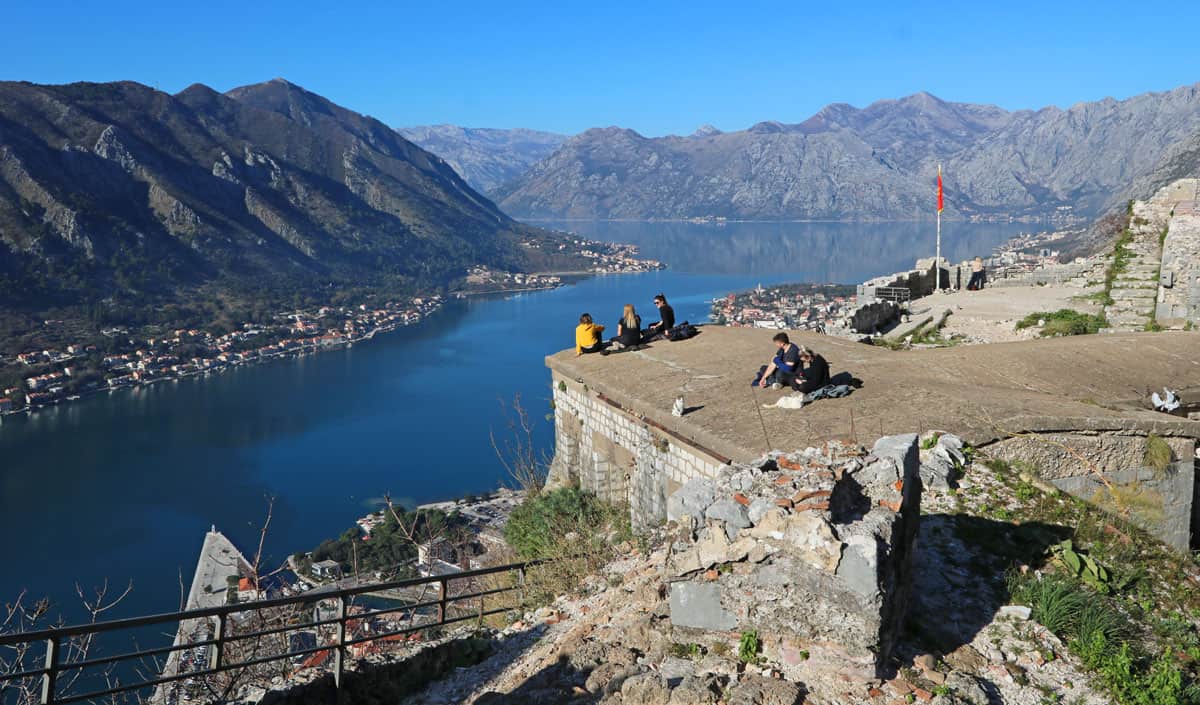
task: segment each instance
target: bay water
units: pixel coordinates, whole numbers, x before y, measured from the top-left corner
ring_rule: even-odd
[[[106,618],[178,609],[181,585],[188,586],[204,533],[214,524],[250,555],[270,501],[274,504],[265,565],[272,565],[352,526],[356,518],[379,507],[384,493],[407,505],[484,492],[508,481],[491,440],[510,441],[513,400],[519,397],[533,424],[533,443],[540,454],[552,453],[549,376],[543,357],[572,345],[578,314],[589,311],[599,322],[614,326],[624,303],[634,303],[646,322],[655,320],[652,296],[665,292],[680,320],[705,321],[711,298],[758,285],[794,281],[856,283],[872,276],[910,268],[917,257],[933,255],[933,228],[931,223],[730,223],[722,226],[682,223],[568,222],[547,224],[595,239],[637,243],[645,256],[666,262],[667,271],[588,278],[556,290],[455,301],[423,322],[348,349],[233,369],[221,374],[96,396],[33,413],[0,419],[0,604],[26,591],[29,597],[48,597],[70,622],[80,617],[74,586],[88,590],[106,581],[118,591],[132,580],[133,593]],[[943,253],[954,260],[988,254],[995,245],[1030,226],[956,223],[944,227]],[[770,349],[769,335],[764,331],[764,360]],[[746,360],[747,373],[763,360]]]

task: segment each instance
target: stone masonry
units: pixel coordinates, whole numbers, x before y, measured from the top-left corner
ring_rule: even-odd
[[[1193,526],[1193,512],[1196,477],[1194,459],[1197,442],[1190,438],[1163,438],[1172,453],[1170,467],[1160,470],[1144,467],[1148,437],[1140,434],[1111,432],[1075,433],[1060,432],[1010,438],[984,447],[989,455],[1027,467],[1062,491],[1124,514],[1168,545],[1186,552],[1200,526]]]
[[[725,467],[715,478],[692,479],[668,498],[668,517],[674,524],[673,542],[667,568],[670,585],[670,616],[676,642],[705,644],[754,631],[767,658],[782,664],[788,680],[803,680],[814,669],[868,679],[880,675],[902,628],[909,597],[922,483],[917,434],[879,438],[870,454],[853,444],[834,442],[788,455],[774,452],[758,462]]]
[[[1162,256],[1161,235],[1169,220],[1169,206],[1153,199],[1149,202],[1138,201],[1133,204],[1129,228],[1130,240],[1126,248],[1131,254],[1124,269],[1116,278],[1109,293],[1113,301],[1105,307],[1104,314],[1112,331],[1141,331],[1154,320],[1159,271]]]
[[[1186,526],[1196,535],[1200,523],[1186,519],[1200,510],[1184,487],[1195,471],[1183,462],[1164,485],[1156,478],[1138,481],[1149,436],[1158,435],[1172,447],[1176,462],[1193,457],[1200,432],[1199,421],[1152,411],[1148,392],[1170,384],[1191,411],[1200,403],[1200,366],[1195,363],[1200,334],[1178,331],[1069,337],[991,345],[895,352],[834,337],[799,333],[793,339],[822,353],[836,372],[846,371],[865,382],[849,396],[787,410],[772,405],[785,391],[749,389],[749,377],[770,346],[770,332],[707,326],[689,341],[654,343],[640,351],[613,356],[576,356],[570,349],[546,358],[552,373],[557,444],[551,482],[574,482],[616,502],[628,502],[635,527],[644,528],[666,519],[666,497],[693,477],[714,477],[729,461],[752,462],[771,449],[813,447],[837,438],[867,445],[882,435],[940,428],[993,455],[1021,461],[1049,481],[1064,480],[1063,490],[1094,497],[1085,480],[1094,465],[1117,479],[1123,493],[1138,493],[1138,505],[1148,507],[1143,525],[1172,545],[1184,548]],[[687,411],[680,417],[671,416],[672,404],[682,395]]]
[[[1156,314],[1157,323],[1167,327],[1180,328],[1190,324],[1194,326],[1200,325],[1200,179],[1184,179],[1164,188],[1155,197],[1171,208],[1169,226],[1163,245]]]
[[[668,431],[579,382],[556,373],[552,376],[556,440],[556,449],[548,481],[550,486],[575,483],[609,501],[629,505],[633,527],[638,530],[661,524],[667,518],[666,497],[690,479],[715,477],[728,460],[715,453],[707,453],[693,444],[681,442]]]

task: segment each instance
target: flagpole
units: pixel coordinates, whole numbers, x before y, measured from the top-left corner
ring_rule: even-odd
[[[941,211],[939,210],[937,214],[937,234],[936,243],[935,266],[936,273],[935,286],[935,291],[941,291],[940,280],[940,229]]]
[[[940,225],[942,206],[941,163],[938,164],[938,196],[936,245],[934,269],[935,273],[934,292],[941,292],[940,277]]]

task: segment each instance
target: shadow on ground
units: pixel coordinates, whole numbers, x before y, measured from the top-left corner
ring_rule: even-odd
[[[955,653],[973,641],[980,631],[994,620],[1000,608],[1010,603],[1007,575],[1023,566],[1031,570],[1042,568],[1048,558],[1050,546],[1072,536],[1071,528],[1037,522],[1018,524],[965,515],[932,514],[922,516],[914,567],[913,595],[904,636],[894,659],[893,668],[909,665],[916,654],[929,653],[944,657]],[[984,681],[979,684],[998,703],[998,691],[993,684]]]

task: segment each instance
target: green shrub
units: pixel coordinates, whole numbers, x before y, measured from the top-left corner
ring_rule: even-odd
[[[1029,314],[1015,325],[1018,330],[1037,326],[1044,320],[1040,334],[1044,337],[1089,334],[1097,333],[1099,329],[1107,325],[1107,320],[1101,315],[1086,314],[1070,309],[1061,309],[1054,312],[1041,312]]]
[[[622,521],[622,513],[615,507],[602,501],[593,494],[574,487],[564,487],[528,498],[512,512],[505,527],[505,539],[520,557],[528,560],[590,553],[606,548],[609,534],[613,529],[625,535],[629,533],[627,520]]]
[[[1200,702],[1200,689],[1186,681],[1184,668],[1173,650],[1167,649],[1157,659],[1138,654],[1138,632],[1128,617],[1108,598],[1091,592],[1079,583],[1062,577],[1048,576],[1039,579],[1020,576],[1009,581],[1013,601],[1030,605],[1033,618],[1067,642],[1069,650],[1077,656],[1088,669],[1098,674],[1099,679],[1120,705],[1187,705]]]
[[[1151,434],[1147,436],[1144,458],[1145,464],[1156,472],[1160,476],[1167,471],[1174,458],[1173,452],[1169,444],[1161,437],[1156,434]]]
[[[677,658],[695,660],[700,658],[703,654],[702,650],[699,644],[695,643],[673,643],[669,649],[670,655]]]
[[[744,663],[751,663],[757,660],[758,654],[761,647],[756,630],[742,632],[739,642],[738,657]]]
[[[1088,596],[1076,585],[1064,580],[1046,577],[1040,580],[1023,580],[1011,589],[1014,602],[1023,603],[1031,607],[1031,617],[1057,635],[1073,635],[1078,624],[1080,613],[1088,601]]]

